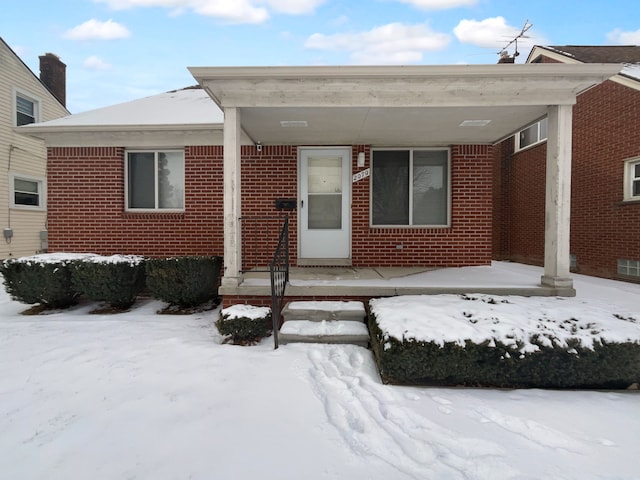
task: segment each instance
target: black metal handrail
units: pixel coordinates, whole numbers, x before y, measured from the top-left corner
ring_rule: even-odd
[[[276,250],[269,266],[272,298],[272,312],[274,345],[274,349],[277,349],[279,345],[278,340],[278,333],[281,323],[281,314],[284,301],[284,297],[286,285],[289,280],[289,215],[285,215]]]

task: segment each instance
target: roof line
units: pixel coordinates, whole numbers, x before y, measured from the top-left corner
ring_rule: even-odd
[[[51,95],[55,102],[57,102],[67,113],[72,114],[66,107],[66,106],[61,103],[51,91],[48,87],[28,66],[22,59],[9,45],[0,35],[0,42],[7,47],[14,57],[18,59],[26,69],[44,88]]]

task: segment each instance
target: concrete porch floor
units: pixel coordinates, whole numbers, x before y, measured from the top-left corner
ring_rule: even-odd
[[[367,297],[403,295],[481,293],[500,295],[545,296],[574,296],[576,291],[571,288],[553,288],[540,285],[540,279],[544,269],[538,267],[508,262],[494,262],[487,266],[452,268],[435,268],[412,267],[407,268],[385,267],[291,267],[289,283],[286,288],[285,297]],[[241,284],[236,287],[222,286],[218,292],[222,295],[261,296],[270,296],[269,272],[246,272]]]

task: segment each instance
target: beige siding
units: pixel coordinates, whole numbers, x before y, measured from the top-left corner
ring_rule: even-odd
[[[40,232],[46,229],[46,209],[34,210],[22,208],[11,208],[10,177],[14,175],[46,179],[46,149],[42,141],[14,133],[13,128],[15,124],[15,106],[14,101],[16,90],[38,101],[40,106],[39,121],[47,121],[67,115],[67,111],[8,47],[4,42],[0,40],[0,259],[30,255],[41,251]],[[3,231],[7,228],[11,228],[13,236],[10,242],[5,240]],[[46,198],[45,191],[42,198]]]

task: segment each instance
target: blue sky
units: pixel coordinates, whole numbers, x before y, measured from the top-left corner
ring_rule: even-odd
[[[523,63],[532,44],[557,45],[595,45],[640,44],[640,2],[633,0],[582,1],[540,0],[533,2],[512,0],[120,0],[4,0],[0,14],[0,35],[33,71],[38,75],[38,56],[48,52],[56,53],[67,66],[67,106],[72,114],[195,84],[187,66],[398,64],[496,63],[499,52],[528,22],[533,25],[527,32],[528,38],[520,41],[518,63]]]

